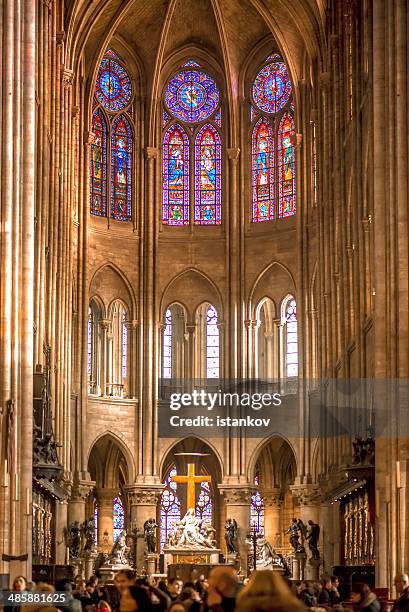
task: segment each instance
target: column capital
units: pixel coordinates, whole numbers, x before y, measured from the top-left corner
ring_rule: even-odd
[[[62,81],[64,89],[68,89],[72,86],[73,82],[73,78],[74,74],[72,70],[68,68],[64,67],[62,69]]]
[[[228,158],[234,163],[237,163],[240,155],[240,148],[228,148],[227,151]]]
[[[95,490],[99,507],[108,506],[112,507],[113,501],[118,495],[119,491],[118,488],[108,488],[99,487]]]
[[[126,487],[131,506],[156,506],[159,500],[163,490],[166,486],[163,484],[159,484],[157,485],[131,485]]]
[[[192,335],[195,333],[197,328],[197,324],[196,323],[192,323],[190,324],[186,324],[185,328],[188,334],[188,335]]]
[[[283,500],[281,489],[277,487],[269,489],[262,489],[261,494],[266,506],[275,506],[279,508],[283,505],[284,499]]]
[[[137,329],[139,325],[139,321],[137,320],[126,320],[125,323],[125,327],[129,330],[135,330]]]
[[[320,505],[323,499],[323,495],[321,490],[318,485],[310,484],[304,485],[294,485],[290,486],[290,490],[300,506],[315,506]]]
[[[227,504],[230,505],[236,505],[240,506],[245,505],[249,505],[251,501],[251,497],[256,490],[256,486],[247,484],[245,485],[233,485],[218,485],[220,492],[224,497]]]
[[[95,481],[81,480],[75,480],[71,490],[71,501],[85,501],[95,486]]]
[[[157,158],[159,153],[159,149],[156,147],[146,147],[145,150],[146,157],[148,160]]]
[[[100,319],[98,322],[100,325],[102,329],[109,329],[111,322],[111,320],[109,319]]]

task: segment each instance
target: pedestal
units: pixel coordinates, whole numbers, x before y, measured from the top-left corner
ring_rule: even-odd
[[[84,556],[84,566],[85,578],[87,581],[94,572],[95,561],[98,553],[94,552],[87,552]]]
[[[147,575],[150,576],[156,573],[157,561],[158,557],[156,553],[147,553],[146,555],[146,559]]]
[[[240,565],[240,554],[238,553],[228,553],[226,556],[226,563],[236,568],[237,569],[239,569]]]
[[[72,559],[71,557],[70,561],[70,565],[72,565],[74,569],[74,577],[80,576],[81,578],[85,579],[84,571],[84,567],[82,559]]]
[[[319,559],[310,558],[307,563],[306,566],[306,579],[309,580],[315,581],[319,579],[319,570],[321,563],[322,565],[322,561],[323,560]]]
[[[293,571],[293,577],[292,575],[293,580],[304,580],[305,578],[304,573],[305,575],[305,568],[307,556],[306,553],[299,552],[301,553],[295,553],[293,557],[292,567]]]

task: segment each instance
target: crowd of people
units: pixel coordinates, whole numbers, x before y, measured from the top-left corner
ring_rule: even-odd
[[[208,578],[202,575],[195,581],[184,582],[176,576],[167,580],[136,576],[132,570],[122,570],[116,574],[114,584],[101,585],[97,575],[92,576],[86,581],[78,577],[73,583],[66,579],[58,581],[54,586],[44,583],[29,583],[20,575],[13,581],[12,590],[19,593],[29,592],[64,593],[66,601],[64,606],[48,604],[32,604],[22,607],[22,612],[57,612],[62,609],[71,612],[286,612],[318,611],[361,612],[409,612],[409,577],[404,574],[396,577],[394,582],[398,597],[394,603],[381,602],[374,591],[365,583],[354,584],[347,599],[342,599],[339,589],[339,579],[335,576],[322,578],[320,582],[306,581],[289,581],[276,572],[265,570],[256,571],[241,583],[234,568],[229,566],[217,566],[210,571]],[[6,606],[4,612],[14,612],[18,607]]]

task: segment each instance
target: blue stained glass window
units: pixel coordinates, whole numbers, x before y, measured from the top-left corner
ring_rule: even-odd
[[[92,120],[92,130],[94,138],[90,148],[90,210],[92,214],[99,216],[106,216],[107,212],[107,175],[107,125],[105,117],[102,111],[99,109],[94,112]]]
[[[288,74],[286,64],[282,61],[277,61],[263,67],[258,73],[253,84],[253,99],[256,106],[262,111],[268,113],[275,113],[282,109],[289,100],[291,95],[292,89],[291,82]]]
[[[177,475],[177,471],[175,466],[173,466],[169,473],[169,475],[165,481],[165,488],[162,492],[160,510],[160,546],[162,551],[165,545],[168,541],[169,537],[175,530],[175,526],[181,519],[181,510],[180,501],[177,495],[177,483],[171,481],[172,477]]]
[[[168,308],[165,314],[165,326],[163,334],[163,341],[162,364],[162,374],[163,378],[172,379],[172,311]]]
[[[113,540],[115,543],[121,534],[125,527],[125,520],[124,509],[122,501],[119,496],[114,499],[113,508]]]
[[[95,497],[94,498],[94,511],[93,515],[94,527],[94,541],[95,545],[97,544],[98,540],[98,517],[99,513],[97,501]]]
[[[250,517],[250,526],[252,530],[255,527],[258,534],[262,536],[264,533],[264,516],[265,512],[264,501],[259,490],[258,490],[253,493],[251,498]],[[259,486],[260,482],[258,473],[253,480],[255,485]]]
[[[132,131],[129,122],[125,116],[120,115],[112,122],[111,149],[111,217],[117,220],[123,221],[127,221],[131,219],[131,211],[132,205],[131,201],[132,189]]]
[[[165,94],[165,103],[171,115],[180,120],[190,123],[196,123],[205,120],[213,114],[218,106],[220,97],[218,88],[214,80],[204,72],[199,70],[183,70],[175,75],[169,82],[166,87]]]
[[[126,320],[126,313],[124,310],[122,321],[122,378],[125,379],[127,378],[127,360],[128,338],[128,330]]]
[[[189,141],[186,133],[183,127],[177,124],[174,124],[169,127],[164,136],[163,143],[163,166],[162,219],[164,224],[177,226],[189,224]]]
[[[95,94],[98,100],[107,111],[118,111],[122,110],[130,103],[132,96],[132,90],[131,81],[127,72],[116,60],[111,57],[102,59],[98,72],[95,89]]]
[[[200,484],[200,490],[197,498],[196,505],[196,510],[195,512],[196,516],[203,520],[204,523],[212,524],[213,514],[213,505],[211,492],[210,485],[206,480]]]
[[[221,141],[220,136],[216,128],[212,124],[207,124],[200,129],[195,140],[195,165],[194,212],[194,223],[198,225],[221,225]]]

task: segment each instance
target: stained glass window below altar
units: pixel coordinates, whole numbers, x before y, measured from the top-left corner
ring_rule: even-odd
[[[259,490],[258,490],[253,493],[251,498],[250,517],[250,526],[253,530],[255,525],[256,530],[259,535],[264,535],[264,501]],[[255,477],[254,482],[255,485],[260,485],[258,473]]]
[[[180,501],[177,495],[177,483],[171,481],[172,477],[177,475],[177,471],[175,466],[173,466],[165,482],[165,489],[164,489],[161,497],[160,514],[160,546],[162,550],[175,528],[176,523],[181,520],[181,510]]]
[[[119,537],[124,529],[125,528],[125,524],[124,509],[122,501],[120,497],[115,497],[113,505],[113,541],[116,542]]]

